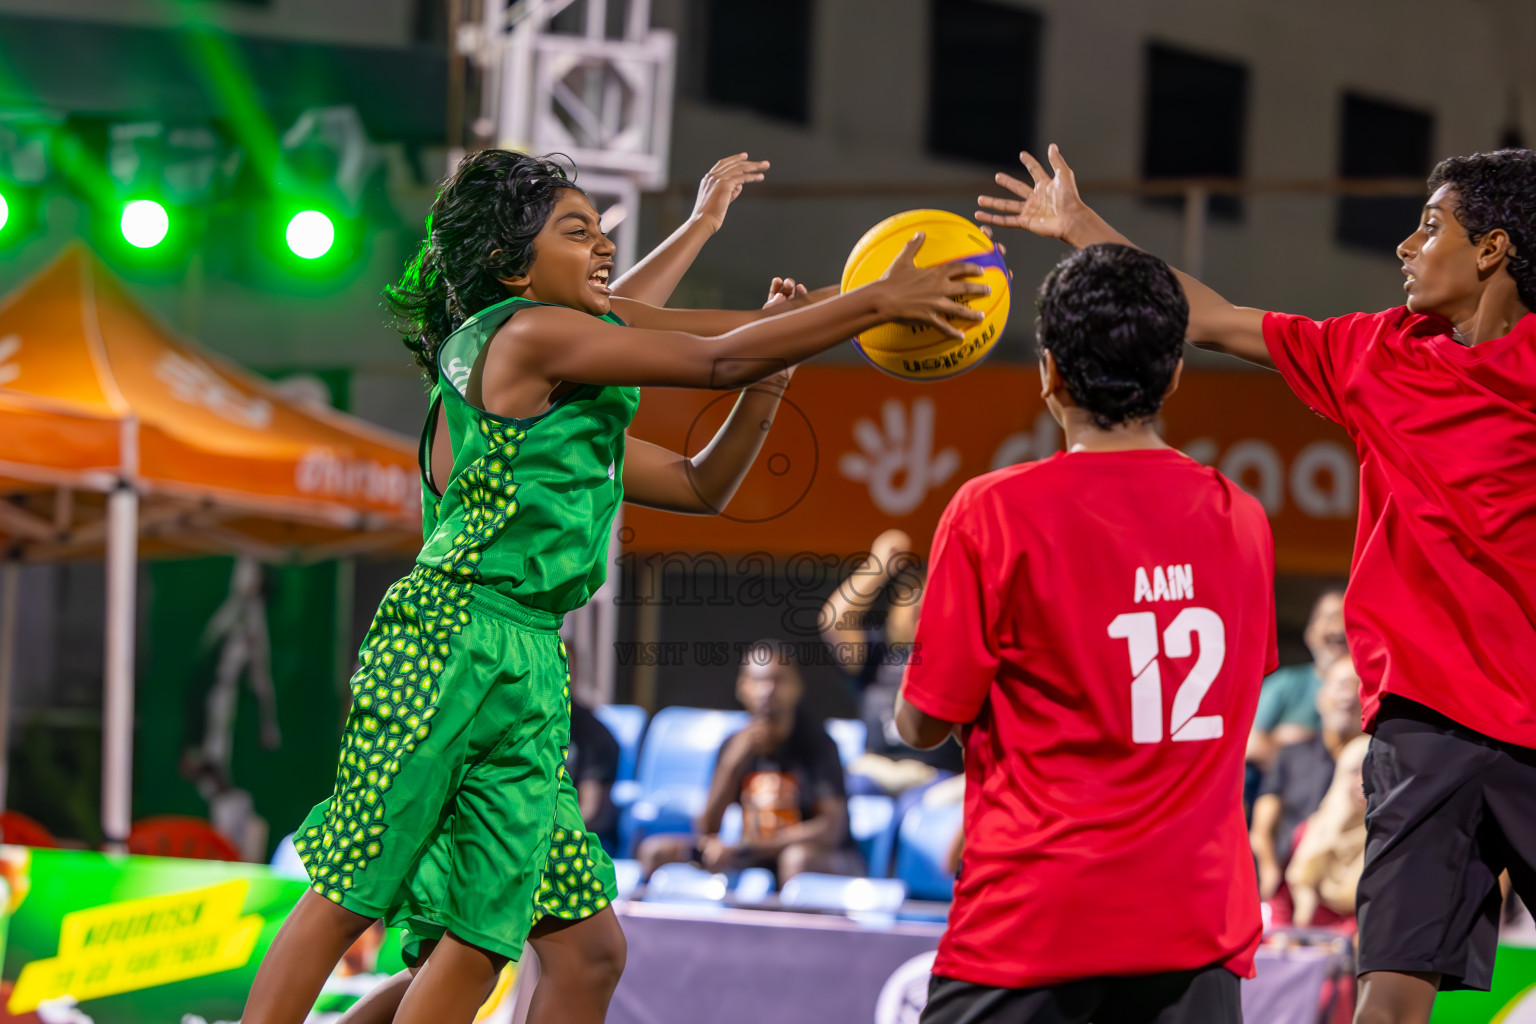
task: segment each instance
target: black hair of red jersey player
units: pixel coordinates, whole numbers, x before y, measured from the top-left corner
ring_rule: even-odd
[[[1475,246],[1492,231],[1502,229],[1509,237],[1513,251],[1506,264],[1510,276],[1514,278],[1521,304],[1528,310],[1536,310],[1536,207],[1536,153],[1529,149],[1506,149],[1492,152],[1453,157],[1441,161],[1432,171],[1427,184],[1431,195],[1444,185],[1455,191],[1455,218]]]
[[[1190,312],[1182,286],[1165,261],[1131,246],[1106,243],[1088,246],[1064,258],[1043,281],[1037,299],[1037,342],[1042,352],[1050,352],[1072,401],[1091,415],[1096,426],[1106,430],[1120,424],[1148,419],[1158,413],[1180,360]]]

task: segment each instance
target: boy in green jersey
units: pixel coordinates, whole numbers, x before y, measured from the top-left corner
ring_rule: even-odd
[[[313,810],[295,838],[313,883],[279,933],[259,970],[242,1019],[247,1024],[300,1024],[338,958],[376,918],[405,928],[418,965],[393,1017],[398,1022],[468,1023],[487,997],[502,966],[531,941],[542,966],[529,1021],[601,1021],[623,965],[625,942],[609,903],[614,892],[611,862],[584,829],[564,763],[569,730],[569,671],[557,630],[564,614],[584,604],[604,581],[610,524],[620,501],[689,514],[715,514],[729,502],[764,441],[790,367],[875,325],[892,321],[932,324],[951,337],[962,336],[952,322],[982,318],[957,300],[987,292],[972,264],[916,267],[917,235],[880,280],[836,297],[801,295],[754,311],[672,310],[616,295],[607,285],[615,253],[588,198],[555,164],[518,153],[488,149],[464,158],[433,203],[429,236],[389,302],[412,329],[407,344],[434,384],[421,446],[424,543],[412,572],[387,592],[363,646],[333,794]],[[626,435],[642,385],[746,390],[710,444],[691,458]],[[691,259],[683,245],[653,256],[649,292],[668,291]],[[758,173],[741,155],[730,174],[732,193]]]

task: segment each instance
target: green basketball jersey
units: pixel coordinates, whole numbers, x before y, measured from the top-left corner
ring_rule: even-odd
[[[491,588],[525,607],[561,614],[584,605],[604,582],[611,524],[622,498],[623,439],[639,403],[639,388],[583,385],[566,394],[542,415],[523,418],[500,417],[475,407],[464,395],[471,373],[496,331],[521,308],[544,304],[515,297],[474,315],[445,340],[437,356],[438,373],[421,445],[424,543],[416,562]],[[430,445],[440,403],[445,412],[454,455],[453,469],[439,497],[428,484]],[[601,318],[616,325],[623,322],[611,313]]]

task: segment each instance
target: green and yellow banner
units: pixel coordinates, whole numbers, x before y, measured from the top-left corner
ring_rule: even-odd
[[[1443,993],[1437,999],[1430,1024],[1536,1024],[1536,948],[1502,945],[1498,950],[1490,992],[1461,992]]]
[[[304,880],[280,876],[262,865],[119,855],[0,846],[0,888],[5,914],[3,967],[0,971],[0,1022],[66,1019],[83,1024],[193,1024],[238,1020],[259,964],[280,926],[307,887]],[[314,1024],[333,1019],[376,985],[403,968],[398,934],[376,925],[356,942],[330,977],[310,1019]],[[509,1019],[512,972],[509,968],[480,1019]]]

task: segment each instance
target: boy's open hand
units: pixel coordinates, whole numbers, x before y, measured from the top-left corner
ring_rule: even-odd
[[[718,230],[723,223],[729,205],[741,192],[746,183],[761,181],[770,165],[768,161],[750,161],[746,152],[720,159],[701,179],[693,215],[708,224],[712,230]]]
[[[1042,237],[1063,239],[1070,242],[1078,229],[1092,214],[1081,198],[1073,173],[1054,143],[1048,149],[1048,159],[1055,172],[1053,177],[1029,152],[1021,152],[1020,159],[1031,176],[1032,185],[1004,173],[995,175],[996,182],[1019,198],[1013,199],[984,195],[977,197],[981,210],[976,211],[976,219],[983,224],[1022,228]]]
[[[969,308],[956,300],[967,296],[990,294],[990,287],[979,282],[965,279],[981,277],[982,268],[967,262],[949,262],[926,267],[916,267],[915,258],[925,239],[925,234],[919,231],[906,245],[877,284],[885,290],[881,314],[889,321],[899,321],[918,326],[933,326],[946,336],[959,340],[964,338],[964,332],[950,321],[973,322],[986,318],[982,311]]]

